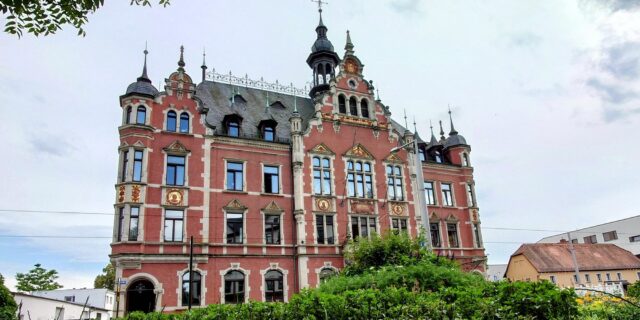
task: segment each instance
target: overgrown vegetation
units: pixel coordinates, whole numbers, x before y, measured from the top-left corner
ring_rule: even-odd
[[[126,319],[132,320],[261,319],[473,319],[640,319],[639,309],[630,304],[610,299],[585,301],[569,289],[560,289],[549,282],[487,282],[478,274],[462,272],[455,262],[433,255],[420,247],[421,239],[414,240],[402,235],[389,234],[350,244],[345,257],[349,264],[338,276],[333,277],[316,289],[305,290],[293,296],[289,303],[271,303],[255,302],[239,305],[213,305],[181,314],[171,315],[132,313]]]
[[[12,320],[16,319],[17,305],[11,293],[8,288],[4,284],[4,278],[0,273],[0,319],[5,320]]]

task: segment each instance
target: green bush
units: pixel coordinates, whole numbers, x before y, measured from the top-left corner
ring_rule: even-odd
[[[638,281],[632,284],[627,287],[627,295],[636,299],[639,299],[640,301],[640,281]]]
[[[9,290],[4,284],[4,279],[2,278],[0,282],[0,319],[7,320],[11,320],[16,319],[17,309],[17,305],[13,296]]]

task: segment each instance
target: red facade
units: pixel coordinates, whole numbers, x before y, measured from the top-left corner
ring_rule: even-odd
[[[339,271],[344,265],[342,253],[348,240],[390,230],[405,231],[415,237],[424,226],[436,252],[459,260],[465,269],[484,271],[486,260],[481,240],[478,211],[473,188],[473,170],[469,162],[470,148],[452,126],[449,136],[427,142],[392,120],[388,108],[375,98],[373,84],[362,77],[363,65],[355,55],[349,35],[343,58],[338,57],[326,36],[327,29],[321,22],[317,29],[318,37],[307,62],[314,72],[314,83],[311,99],[300,96],[294,88],[269,87],[215,74],[203,79],[197,86],[185,71],[181,56],[178,69],[165,80],[164,91],[158,92],[146,75],[146,61],[143,73],[120,98],[124,118],[119,129],[121,146],[116,190],[114,231],[111,256],[118,278],[122,279],[119,312],[159,310],[170,312],[187,309],[189,287],[194,307],[215,303],[287,300],[302,288],[317,286],[321,278]],[[190,237],[193,241],[193,281],[189,282]],[[434,191],[424,190],[430,182]]]

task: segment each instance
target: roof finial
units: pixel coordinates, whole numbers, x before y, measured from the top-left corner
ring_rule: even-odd
[[[145,50],[143,51],[144,55],[144,61],[142,74],[137,80],[151,83],[151,81],[148,77],[147,72],[147,56],[148,52],[147,47],[147,43],[145,40]]]
[[[379,90],[380,89],[376,88],[376,93],[377,97],[376,100],[378,101],[382,101],[380,99]]]
[[[179,66],[178,70],[180,71],[184,71],[185,62],[184,61],[183,55],[184,51],[184,47],[182,44],[180,47],[180,58],[178,62],[178,66]]]
[[[202,71],[202,82],[204,82],[206,77],[206,72],[207,68],[205,59],[206,55],[205,49],[203,46],[203,62],[201,67]]]
[[[450,130],[449,135],[456,135],[459,133],[455,130],[452,118],[452,112],[450,106],[450,104],[448,107],[449,111],[448,111],[450,119]]]
[[[415,116],[413,116],[413,121],[414,131],[417,135],[417,127],[416,123]]]
[[[429,122],[430,126],[431,136],[429,144],[433,145],[437,143],[437,140],[434,134],[433,127],[431,119]]]
[[[353,48],[354,48],[350,35],[350,31],[348,29],[347,31],[347,37],[346,41],[345,50],[347,54],[353,54],[354,52]]]
[[[445,140],[444,132],[443,129],[442,122],[443,121],[439,120],[440,130],[440,137],[441,135],[440,139],[442,140]]]

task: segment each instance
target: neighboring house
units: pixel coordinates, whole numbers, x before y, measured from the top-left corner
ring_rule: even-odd
[[[61,320],[83,320],[88,319],[103,320],[107,320],[111,319],[110,310],[91,306],[84,306],[84,303],[72,302],[54,299],[46,297],[32,295],[24,293],[13,293],[14,299],[19,306],[19,320],[50,320],[54,319]]]
[[[487,267],[487,271],[485,273],[485,279],[489,281],[499,281],[503,279],[504,279],[506,270],[507,268],[507,264],[497,264],[493,265],[489,264]]]
[[[609,243],[614,244],[640,257],[640,215],[597,225],[576,230],[569,232],[572,243]],[[568,233],[563,233],[543,238],[537,243],[557,243],[563,240],[568,240]]]
[[[570,244],[565,242],[553,244],[541,243],[521,245],[511,256],[507,267],[506,276],[510,281],[531,281],[548,280],[560,287],[576,287],[578,283],[582,286],[591,287],[600,286],[607,284],[619,283],[623,285],[636,282],[640,279],[640,260],[630,252],[612,244]],[[576,275],[571,250],[573,246],[580,275]]]
[[[37,291],[31,292],[31,295],[44,297],[59,300],[84,304],[86,300],[88,304],[93,307],[102,308],[110,311],[109,315],[113,316],[111,312],[114,308],[115,304],[115,294],[113,291],[106,289],[91,289],[83,288],[81,289],[64,289],[44,291]]]
[[[348,240],[388,231],[405,232],[416,237],[423,226],[437,254],[454,258],[466,269],[484,272],[486,263],[470,153],[471,148],[449,120],[449,133],[440,125],[439,139],[431,130],[430,140],[422,140],[412,131],[391,119],[391,110],[375,94],[373,83],[364,77],[362,61],[355,55],[354,46],[348,33],[343,58],[339,57],[327,36],[327,26],[320,20],[307,62],[314,83],[306,90],[225,74],[209,73],[203,60],[201,79],[193,79],[186,71],[182,47],[177,70],[168,75],[160,92],[147,75],[146,52],[142,75],[129,85],[119,100],[122,116],[119,128],[119,160],[114,208],[115,212],[111,257],[122,286],[118,315],[137,310],[173,312],[186,309],[190,302],[197,307],[215,303],[242,303],[248,301],[287,301],[295,293],[318,284],[344,267],[343,249]],[[189,240],[194,239],[194,273],[189,273]]]

